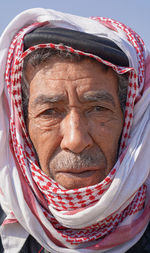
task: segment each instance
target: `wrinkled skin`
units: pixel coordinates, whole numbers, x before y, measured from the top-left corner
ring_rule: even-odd
[[[121,110],[118,96],[117,77],[114,71],[110,68],[106,70],[102,64],[90,59],[85,59],[80,62],[72,62],[68,60],[62,60],[52,57],[50,61],[35,68],[28,64],[26,72],[26,77],[30,86],[30,96],[29,101],[27,125],[30,137],[38,156],[41,169],[50,177],[67,189],[79,188],[96,184],[103,180],[107,175],[114,165],[116,161],[119,139],[122,131],[123,123],[123,115]]]

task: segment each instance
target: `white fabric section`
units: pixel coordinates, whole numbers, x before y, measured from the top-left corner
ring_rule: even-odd
[[[0,63],[1,67],[0,74],[0,145],[0,152],[0,187],[4,191],[4,195],[0,194],[0,202],[6,213],[14,212],[19,224],[13,225],[13,228],[9,226],[1,231],[4,244],[7,252],[12,252],[9,247],[13,247],[17,252],[20,248],[28,234],[32,234],[44,248],[54,253],[57,252],[61,253],[64,252],[72,253],[81,252],[94,252],[123,253],[133,245],[142,236],[143,231],[138,234],[133,240],[115,248],[107,250],[68,249],[56,246],[48,237],[41,226],[39,221],[35,217],[24,200],[22,188],[13,157],[9,149],[9,134],[7,118],[3,99],[4,81],[4,73],[8,49],[10,42],[14,35],[21,27],[34,22],[39,22],[50,21],[50,27],[63,27],[86,32],[100,36],[111,38],[127,55],[129,59],[130,65],[138,74],[138,65],[136,51],[129,42],[123,32],[118,29],[118,33],[93,20],[62,13],[51,10],[37,9],[32,9],[24,12],[17,16],[8,26],[0,38]],[[121,212],[129,203],[129,199],[131,200],[138,189],[148,178],[150,171],[150,154],[149,156],[150,144],[149,138],[150,134],[150,105],[149,101],[150,93],[150,88],[145,91],[143,96],[136,105],[134,112],[134,118],[132,130],[131,129],[129,144],[124,158],[109,189],[105,193],[97,204],[73,215],[66,215],[62,212],[57,212],[52,206],[50,209],[53,214],[60,223],[68,227],[75,228],[83,228],[101,221],[116,211]],[[60,235],[47,220],[43,213],[40,205],[37,200],[36,205],[36,210],[42,221],[42,224],[59,240],[67,247],[71,246]],[[19,245],[17,239],[13,241],[13,245],[9,246],[9,237],[5,236],[11,234],[12,229],[14,234],[20,233],[21,239]],[[30,177],[30,182],[32,186],[32,180]],[[36,198],[32,196],[35,202]]]
[[[28,234],[26,230],[18,223],[11,223],[13,224],[9,224],[9,230],[7,227],[8,225],[6,225],[2,227],[0,232],[1,232],[3,244],[4,250],[5,253],[15,253],[20,251],[24,244],[28,236]],[[12,232],[13,230],[13,234]]]

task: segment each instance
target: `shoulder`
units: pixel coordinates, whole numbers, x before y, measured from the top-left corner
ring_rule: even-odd
[[[145,232],[142,237],[133,247],[129,249],[126,253],[150,253],[150,222]],[[40,251],[40,253],[51,253],[47,251],[30,235],[27,240],[25,244],[20,252],[21,253],[28,253],[26,252],[34,253]]]
[[[47,253],[49,252],[45,252],[44,248],[30,235],[29,236],[26,241],[23,247],[20,252],[21,253],[33,253],[38,252],[43,253]]]
[[[44,253],[52,253],[50,252],[49,252],[42,247],[30,234],[26,241],[23,247],[19,253],[33,253],[37,252]]]
[[[150,253],[150,222],[145,232],[142,237],[133,247],[129,249],[126,253]],[[23,247],[20,252],[21,253],[33,253],[37,252],[44,253],[51,253],[47,251],[30,235],[27,239]],[[5,214],[0,205],[0,225],[1,225],[5,217]],[[0,253],[2,253],[4,252],[3,247],[1,241],[1,237],[0,240]]]
[[[131,248],[126,252],[129,253],[150,253],[150,222],[145,232],[139,241]]]

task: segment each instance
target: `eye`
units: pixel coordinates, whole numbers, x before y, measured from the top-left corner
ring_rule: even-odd
[[[96,106],[92,109],[94,110],[100,112],[98,111],[102,111],[109,110],[107,108],[100,106]]]
[[[101,106],[93,106],[92,110],[90,111],[97,112],[104,112],[110,110],[108,108]]]
[[[41,117],[47,119],[54,119],[63,117],[63,111],[62,111],[57,108],[50,108],[48,109],[47,109],[43,111],[38,115]]]
[[[92,105],[92,107],[91,105],[87,111],[88,114],[92,116],[93,115],[94,117],[94,115],[98,117],[109,117],[107,116],[111,114],[109,113],[112,113],[111,109],[106,106],[100,105]]]
[[[50,108],[52,109],[48,109],[43,112],[42,111],[42,115],[47,115],[52,116],[57,114],[58,113],[56,109],[54,108]]]

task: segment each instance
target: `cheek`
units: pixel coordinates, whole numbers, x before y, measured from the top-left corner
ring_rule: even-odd
[[[49,175],[48,165],[49,161],[50,158],[55,150],[58,146],[60,142],[61,138],[59,132],[59,127],[51,128],[51,129],[43,127],[41,127],[41,124],[39,124],[33,120],[30,120],[29,124],[28,125],[28,130],[30,138],[38,156],[39,161],[41,169],[47,174]]]
[[[96,124],[92,122],[91,127],[91,132],[92,138],[93,138],[95,143],[99,146],[103,153],[106,159],[107,163],[107,169],[113,167],[115,162],[116,162],[116,158],[118,150],[119,142],[122,131],[123,122],[119,119],[120,120],[113,120],[103,123],[105,122],[98,123]]]
[[[96,139],[100,141],[101,139],[109,148],[109,144],[110,146],[112,142],[117,144],[120,137],[122,131],[123,125],[123,121],[119,119],[111,119],[105,122],[93,121],[90,122],[90,131],[96,142]],[[106,140],[111,140],[111,142],[110,142]]]

